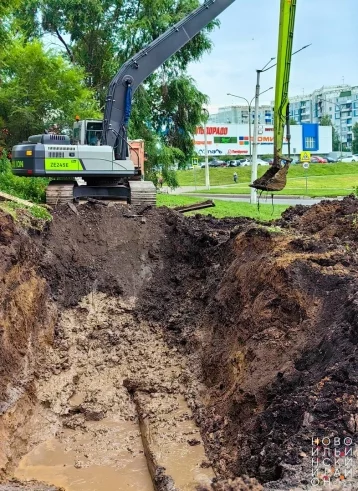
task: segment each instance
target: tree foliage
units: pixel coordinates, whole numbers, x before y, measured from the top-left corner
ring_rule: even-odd
[[[92,92],[83,83],[83,70],[78,67],[69,66],[68,62],[60,55],[45,49],[40,41],[29,42],[25,45],[20,41],[15,41],[2,55],[2,61],[0,69],[0,75],[2,82],[0,89],[0,120],[4,129],[8,132],[7,143],[11,145],[25,139],[30,135],[40,132],[53,123],[57,123],[61,129],[71,127],[75,116],[79,112],[85,117],[95,117],[100,115]]]
[[[290,126],[295,125],[297,125],[297,121],[293,118],[290,118],[290,123],[289,121],[290,125]]]
[[[355,123],[352,129],[353,134],[352,151],[353,154],[358,154],[358,123]]]
[[[320,125],[323,126],[332,126],[332,121],[329,115],[323,115],[320,120]]]
[[[340,149],[340,138],[338,133],[336,129],[332,124],[332,121],[329,115],[323,115],[320,120],[320,125],[323,126],[331,126],[332,128],[332,145],[333,151],[339,151]]]

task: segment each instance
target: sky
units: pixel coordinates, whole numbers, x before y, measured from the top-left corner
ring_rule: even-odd
[[[271,57],[277,57],[278,28],[280,0],[237,0],[219,16],[221,25],[210,36],[214,45],[210,53],[203,56],[201,61],[189,66],[189,74],[196,80],[198,88],[210,97],[209,112],[215,112],[220,105],[245,104],[245,101],[225,95],[229,93],[245,97],[250,100],[255,96],[256,70],[264,67]],[[357,58],[358,38],[357,20],[358,16],[358,0],[297,0],[296,16],[293,49],[295,51],[312,42],[312,46],[293,56],[290,81],[289,96],[307,94],[325,85],[337,85],[341,84],[358,85],[358,62]],[[261,75],[261,91],[275,85],[275,67]],[[270,103],[274,98],[274,90],[270,90],[260,98],[260,104]]]

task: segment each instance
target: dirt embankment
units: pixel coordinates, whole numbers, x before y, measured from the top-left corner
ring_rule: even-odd
[[[4,360],[0,391],[5,410],[0,423],[7,445],[2,464],[9,469],[26,449],[30,435],[18,431],[23,421],[19,414],[31,411],[49,370],[55,369],[54,377],[65,377],[74,367],[70,356],[64,356],[73,327],[64,330],[59,323],[55,329],[56,310],[75,308],[86,295],[101,293],[131,305],[131,318],[155,333],[163,335],[170,349],[177,348],[186,369],[177,376],[200,429],[208,456],[218,477],[217,489],[253,489],[256,485],[247,481],[223,483],[222,479],[234,479],[245,474],[258,479],[269,489],[303,489],[310,482],[312,437],[330,435],[357,437],[358,422],[356,397],[358,376],[356,353],[358,317],[357,276],[358,201],[349,197],[342,202],[324,203],[311,208],[299,207],[287,211],[281,220],[269,228],[245,219],[217,220],[201,217],[187,218],[167,210],[146,210],[145,219],[129,218],[128,210],[94,205],[81,205],[77,216],[67,207],[56,211],[52,225],[39,237],[22,236],[9,219],[2,216],[0,234],[2,287],[0,355]],[[103,331],[94,327],[80,335],[83,343],[92,344],[103,353],[104,371],[113,358],[122,356],[109,341],[108,329],[116,336],[117,327],[109,326]],[[60,413],[62,424],[68,416],[67,400],[60,401],[44,402],[45,410]],[[53,335],[59,361],[53,364],[45,348],[53,344]],[[74,418],[84,418],[86,406],[95,400],[91,395]],[[97,373],[98,351],[87,365]],[[10,411],[11,394],[17,394],[17,411]],[[145,356],[145,349],[139,345],[135,357]],[[125,349],[133,359],[132,341]]]

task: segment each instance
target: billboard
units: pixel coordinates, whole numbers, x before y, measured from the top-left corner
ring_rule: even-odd
[[[249,125],[231,124],[212,124],[207,126],[207,130],[208,152],[209,156],[223,156],[244,157],[250,155]],[[295,125],[291,126],[291,155],[299,154],[303,151],[309,151],[313,154],[329,154],[332,150],[332,128],[313,124],[307,124],[303,125]],[[258,155],[273,154],[274,134],[274,129],[272,125],[258,125]],[[195,151],[200,156],[205,155],[204,128],[198,127],[194,136]],[[283,149],[285,154],[288,152],[288,143],[285,137]],[[253,141],[253,137],[251,137],[251,144]],[[253,134],[253,124],[251,130]]]

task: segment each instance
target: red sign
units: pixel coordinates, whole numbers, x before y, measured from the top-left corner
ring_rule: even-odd
[[[227,135],[228,133],[228,128],[226,127],[208,127],[206,128],[208,136],[209,135]],[[196,134],[200,134],[204,135],[204,129],[201,127],[197,127],[196,132]]]
[[[237,150],[232,149],[228,150],[228,155],[239,154],[248,154],[248,151],[246,150]]]

